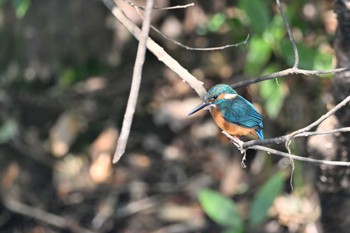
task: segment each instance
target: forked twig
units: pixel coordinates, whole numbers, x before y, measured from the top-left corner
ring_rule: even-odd
[[[283,20],[289,39],[293,49],[294,57],[294,63],[293,67],[256,78],[235,83],[230,86],[233,88],[237,88],[264,81],[281,77],[285,77],[294,74],[298,74],[314,76],[318,76],[322,75],[339,73],[347,71],[350,71],[350,67],[340,68],[328,70],[310,70],[297,68],[299,67],[299,54],[297,46],[291,29],[282,7],[279,0],[275,0],[277,5],[281,16]]]
[[[290,141],[296,137],[306,137],[325,134],[340,132],[350,132],[350,127],[347,127],[341,128],[326,132],[309,132],[310,130],[318,125],[326,119],[328,118],[341,108],[345,106],[350,103],[350,96],[348,96],[325,114],[315,121],[307,126],[301,129],[292,132],[286,135],[278,137],[262,140],[255,140],[244,142],[242,145],[242,149],[248,149],[256,145],[261,145],[278,144],[285,143]]]

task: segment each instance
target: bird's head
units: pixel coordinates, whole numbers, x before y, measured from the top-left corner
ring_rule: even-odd
[[[226,84],[218,84],[211,88],[205,96],[203,102],[191,111],[188,115],[189,116],[195,113],[204,108],[209,109],[207,108],[214,107],[215,107],[217,102],[220,101],[226,100],[233,99],[237,97],[237,92],[228,85]]]

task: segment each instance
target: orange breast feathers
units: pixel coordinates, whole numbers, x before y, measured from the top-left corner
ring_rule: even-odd
[[[237,125],[229,122],[224,119],[222,115],[218,109],[218,107],[213,107],[215,108],[211,108],[211,114],[213,118],[216,123],[220,128],[228,133],[233,136],[239,137],[242,136],[246,136],[252,139],[257,139],[259,138],[257,134],[253,128],[248,128]]]

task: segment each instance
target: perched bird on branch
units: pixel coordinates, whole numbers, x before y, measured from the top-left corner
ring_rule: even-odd
[[[188,115],[189,116],[204,108],[210,110],[212,116],[217,125],[223,130],[235,137],[239,137],[244,136],[250,139],[264,139],[263,132],[263,125],[261,116],[256,109],[251,103],[241,96],[233,89],[228,85],[222,83],[211,88],[205,96],[203,102],[191,111]]]

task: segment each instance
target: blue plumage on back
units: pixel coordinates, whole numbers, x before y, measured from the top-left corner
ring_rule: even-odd
[[[237,94],[237,97],[233,99],[218,99],[213,103],[218,106],[221,113],[226,121],[245,127],[250,128],[254,128],[256,131],[260,139],[264,138],[262,131],[263,127],[262,119],[260,115],[252,104],[241,96]]]
[[[244,136],[248,134],[251,136],[252,131],[257,134],[253,137],[257,137],[264,140],[263,129],[263,125],[261,116],[252,104],[241,96],[237,94],[237,92],[228,85],[224,84],[220,84],[211,88],[208,92],[204,99],[203,103],[198,106],[188,114],[190,115],[206,107],[214,108],[212,112],[214,120],[215,120],[219,127],[225,130],[229,130],[231,135],[236,136]]]

